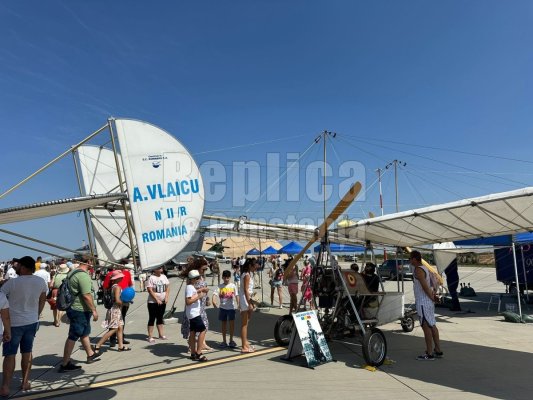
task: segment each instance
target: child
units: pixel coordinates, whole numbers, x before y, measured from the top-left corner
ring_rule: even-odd
[[[219,298],[219,321],[222,321],[222,337],[223,339],[219,346],[223,348],[228,347],[228,343],[226,341],[226,330],[227,322],[229,319],[229,332],[230,336],[229,347],[234,348],[237,346],[233,339],[234,333],[234,324],[236,311],[235,306],[235,301],[237,297],[237,293],[238,289],[234,283],[230,283],[231,273],[229,270],[224,270],[222,274],[223,283],[218,285],[218,289],[213,293],[212,300],[213,305],[216,309],[217,307],[215,300],[215,296]]]
[[[206,328],[201,317],[201,299],[207,296],[208,288],[204,287],[197,290],[194,285],[200,278],[200,274],[198,270],[194,269],[188,273],[189,282],[186,288],[185,300],[186,306],[185,312],[189,322],[189,346],[191,350],[191,360],[203,362],[207,361],[207,359],[201,352],[202,345],[204,341],[206,332]],[[196,333],[200,333],[197,341],[196,339]]]
[[[271,277],[270,283],[271,287],[271,301],[272,307],[274,304],[274,296],[276,289],[278,294],[279,306],[280,310],[283,308],[282,301],[282,291],[283,275],[283,271],[279,265],[275,264],[277,269],[270,270],[269,274]]]
[[[242,283],[239,290],[239,305],[241,313],[241,334],[242,346],[241,353],[251,353],[255,351],[254,347],[249,344],[248,337],[248,329],[249,321],[254,310],[254,306],[251,299],[254,287],[253,274],[257,266],[254,259],[250,260],[247,260],[241,269]]]
[[[124,346],[123,339],[123,328],[124,322],[122,316],[122,306],[123,304],[121,298],[122,290],[118,283],[123,279],[124,275],[120,270],[114,270],[110,278],[111,293],[113,298],[113,306],[107,311],[106,318],[103,324],[104,328],[108,328],[108,332],[103,336],[93,348],[94,353],[99,353],[101,347],[109,338],[115,334],[117,334],[118,344],[118,350],[119,352],[132,350],[131,348]]]

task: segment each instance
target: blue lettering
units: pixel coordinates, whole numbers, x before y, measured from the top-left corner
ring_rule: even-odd
[[[183,226],[182,224],[181,229],[181,235],[183,235],[187,234],[187,230],[184,224]]]
[[[149,238],[147,233],[143,233],[142,236],[143,243],[149,242]]]
[[[155,220],[157,221],[162,220],[161,211],[155,211]]]
[[[147,185],[147,189],[150,197],[153,201],[156,197],[156,185],[154,184],[152,185]]]
[[[182,194],[186,194],[190,193],[190,191],[188,187],[189,183],[188,181],[180,181],[181,189]]]
[[[181,206],[179,208],[179,216],[183,216],[187,215],[186,208],[187,207]]]
[[[199,184],[198,179],[193,179],[195,180],[190,180],[191,190],[194,193],[198,193],[199,191]]]
[[[167,185],[167,195],[168,197],[172,197],[176,196],[176,193],[174,189],[174,185],[173,184],[169,182]]]
[[[156,240],[160,240],[165,238],[165,234],[164,229],[159,229],[161,230],[157,230],[155,234],[156,236]]]
[[[162,190],[161,184],[157,184],[158,193],[160,198],[164,198],[166,197]]]
[[[175,187],[177,195],[181,195],[181,193],[179,185],[179,181],[176,181],[175,183]]]
[[[156,239],[156,235],[154,231],[150,231],[149,233],[149,237],[150,241],[155,241]]]
[[[134,186],[133,193],[133,202],[142,201],[143,201],[143,199],[140,192],[139,188],[135,187]]]

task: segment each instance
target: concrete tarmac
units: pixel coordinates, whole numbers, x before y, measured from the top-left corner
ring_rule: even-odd
[[[208,344],[216,350],[207,354],[208,362],[200,363],[189,360],[186,341],[181,336],[179,323],[174,319],[165,326],[166,340],[158,340],[153,344],[146,342],[146,326],[147,322],[146,293],[138,293],[126,319],[126,336],[131,342],[132,352],[121,352],[105,347],[101,360],[92,364],[85,364],[86,353],[77,346],[71,358],[84,367],[80,370],[68,373],[57,373],[68,329],[67,322],[57,328],[52,325],[52,314],[47,305],[35,342],[33,366],[31,376],[32,390],[28,392],[16,391],[20,384],[19,364],[12,385],[12,397],[28,399],[54,398],[84,400],[200,397],[204,398],[227,397],[234,399],[335,399],[371,398],[375,400],[386,399],[531,399],[531,372],[533,368],[533,325],[506,323],[493,305],[487,310],[490,294],[503,292],[503,284],[496,282],[494,269],[460,267],[460,276],[477,290],[478,296],[461,300],[463,313],[456,313],[440,307],[435,309],[445,358],[432,361],[416,361],[416,356],[424,352],[423,334],[418,322],[412,332],[404,334],[398,321],[381,327],[387,340],[390,364],[381,366],[374,372],[362,368],[365,363],[357,337],[329,342],[331,352],[336,361],[312,369],[306,368],[305,357],[298,357],[289,362],[282,360],[287,350],[277,346],[273,338],[275,321],[288,309],[271,308],[254,313],[250,325],[249,337],[256,348],[255,353],[241,355],[239,348],[234,350],[217,348],[221,338],[217,309],[209,308],[210,329],[207,335]],[[106,310],[99,305],[100,320],[92,325],[93,344],[105,330],[100,326]],[[171,300],[175,297],[182,280],[171,276]],[[413,302],[412,282],[405,281],[406,303]],[[175,316],[182,318],[184,291],[182,287]],[[264,301],[270,302],[270,289],[266,275],[263,282]],[[239,345],[240,320],[238,316],[236,323],[236,341]],[[397,288],[397,282],[385,282],[386,290]],[[288,296],[285,288],[284,301],[287,306]]]

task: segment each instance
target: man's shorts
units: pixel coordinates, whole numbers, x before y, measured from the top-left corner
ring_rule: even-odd
[[[194,318],[189,320],[190,326],[190,331],[192,332],[199,333],[205,331],[206,329],[205,325],[201,317],[202,316],[198,316]]]
[[[417,312],[419,316],[420,325],[422,326],[425,321],[428,325],[428,326],[432,327],[436,325],[436,321],[434,313],[434,305],[424,304],[417,304],[416,306]]]
[[[31,324],[22,326],[15,327],[11,327],[11,339],[9,342],[3,343],[3,356],[16,355],[20,344],[20,353],[31,353],[35,336],[38,329],[39,322]]]
[[[233,309],[229,310],[220,308],[219,311],[219,321],[234,321],[236,312],[235,309]]]
[[[70,321],[70,325],[68,337],[70,340],[75,341],[83,337],[89,336],[91,331],[91,327],[90,320],[92,316],[92,312],[79,311],[69,308],[66,312],[67,316]]]

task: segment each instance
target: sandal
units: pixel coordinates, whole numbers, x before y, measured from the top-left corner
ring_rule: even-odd
[[[118,348],[117,351],[121,352],[133,350],[129,347],[123,346],[122,348]]]
[[[92,345],[91,348],[92,349],[94,353],[99,353],[101,352],[101,348],[100,346]]]
[[[204,362],[208,361],[208,360],[205,355],[201,354],[197,354],[195,360],[199,362]]]
[[[255,348],[251,347],[247,349],[243,349],[242,348],[241,353],[245,354],[246,353],[253,353],[255,352]]]
[[[194,361],[198,360],[199,357],[198,356],[196,353],[192,353],[190,357],[190,359]]]
[[[158,337],[158,339],[163,340],[168,340],[168,336],[167,338],[164,334],[163,336]]]
[[[155,343],[155,339],[152,337],[148,337],[146,340],[150,343]]]

